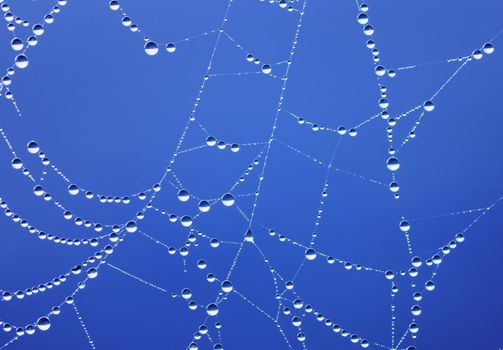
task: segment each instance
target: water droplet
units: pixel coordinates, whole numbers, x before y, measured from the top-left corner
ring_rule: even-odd
[[[232,194],[228,193],[226,193],[221,197],[221,201],[223,204],[223,205],[228,207],[233,205],[235,202],[235,200]]]
[[[430,112],[434,110],[435,106],[433,102],[431,101],[426,101],[425,103],[424,101],[423,107],[426,112]]]
[[[369,20],[368,21],[368,16],[366,14],[362,13],[360,13],[357,18],[357,20],[359,24],[363,25],[367,24]]]
[[[199,261],[198,259],[197,266],[200,269],[205,269],[207,266],[207,264],[205,260],[201,259]]]
[[[111,10],[115,11],[119,9],[120,7],[119,2],[115,0],[111,0],[113,1],[110,1],[109,6]]]
[[[136,232],[137,230],[137,225],[135,221],[128,221],[125,226],[127,232],[132,233]]]
[[[305,258],[312,261],[312,260],[316,259],[317,255],[316,251],[312,248],[308,248],[305,252]]]
[[[128,27],[132,24],[132,22],[131,18],[130,18],[126,16],[122,18],[122,22],[123,26]]]
[[[37,45],[38,44],[38,40],[37,37],[33,36],[31,36],[27,39],[28,45],[33,46]]]
[[[207,212],[209,211],[211,207],[209,202],[205,200],[201,200],[198,205],[198,209],[202,212]]]
[[[21,159],[17,158],[15,158],[11,161],[11,165],[14,169],[18,170],[22,168],[23,167],[23,163]]]
[[[397,158],[393,157],[389,157],[387,161],[387,168],[391,171],[395,171],[399,169],[400,165],[400,164]]]
[[[69,194],[74,196],[78,194],[79,193],[79,189],[77,185],[73,184],[71,184],[70,186],[69,184],[68,190]]]
[[[435,289],[435,285],[433,281],[427,281],[425,284],[425,289],[428,291],[433,291]]]
[[[272,70],[271,66],[267,64],[264,64],[261,69],[263,74],[271,74]]]
[[[487,54],[492,54],[494,51],[494,46],[490,43],[485,43],[483,46],[483,52]]]
[[[145,44],[144,49],[147,55],[152,56],[157,54],[159,50],[158,47],[158,46],[155,42],[151,41],[147,41]]]
[[[398,183],[394,182],[392,182],[391,184],[390,182],[389,188],[391,192],[395,193],[399,191],[399,187]]]
[[[186,189],[182,189],[178,191],[177,195],[178,199],[182,202],[185,202],[189,200],[190,199],[190,195],[188,191]]]
[[[44,191],[42,187],[38,185],[33,188],[34,195],[35,194],[37,196],[42,196],[44,193]]]
[[[18,68],[22,69],[26,68],[29,64],[28,57],[23,54],[19,54],[21,55],[16,56],[15,60],[15,64]]]
[[[370,36],[374,34],[374,28],[370,25],[366,25],[363,29],[364,34],[368,36]]]
[[[385,68],[382,66],[377,66],[375,69],[375,74],[380,77],[384,76],[386,72]]]
[[[191,217],[187,215],[183,216],[182,216],[180,220],[182,226],[186,227],[190,227],[192,225],[193,221]]]
[[[33,141],[30,141],[27,145],[27,149],[30,154],[35,154],[39,152],[40,148],[37,142]]]
[[[215,137],[211,136],[208,136],[206,140],[206,144],[211,147],[216,145],[216,141]]]
[[[412,305],[411,311],[412,315],[417,316],[419,316],[420,315],[422,311],[420,306],[418,305],[414,305],[413,307]]]
[[[404,220],[402,220],[399,224],[400,230],[404,232],[408,232],[409,231],[411,227],[408,221]]]
[[[221,283],[221,288],[223,292],[228,293],[232,292],[233,288],[233,287],[232,283],[228,280],[226,280]]]
[[[182,290],[181,293],[182,298],[187,300],[191,298],[192,297],[192,293],[190,289],[186,288]]]
[[[254,241],[253,233],[252,233],[251,229],[248,229],[246,233],[245,234],[244,240],[247,242],[253,243]]]
[[[98,273],[97,269],[93,268],[90,268],[87,272],[87,276],[91,279],[93,279],[97,277]]]
[[[42,331],[46,331],[51,327],[51,323],[49,318],[44,316],[45,317],[41,317],[38,319],[36,324],[38,329]]]
[[[216,304],[212,303],[210,304],[208,304],[206,308],[206,311],[209,316],[216,316],[219,312],[218,306]]]
[[[166,46],[166,51],[169,53],[174,53],[176,50],[176,45],[173,43],[168,43]]]
[[[42,25],[38,24],[37,24],[33,26],[32,31],[36,36],[40,36],[44,33],[44,29]]]
[[[389,280],[395,279],[394,278],[395,276],[393,272],[388,270],[388,271],[385,272],[385,278]]]
[[[482,51],[478,49],[473,51],[472,56],[475,60],[479,60],[482,59],[483,55]]]
[[[413,323],[409,325],[409,331],[414,334],[418,332],[419,330],[419,326],[417,324]]]
[[[23,49],[24,48],[24,44],[22,40],[18,38],[13,38],[11,42],[11,48],[15,51],[19,51]]]

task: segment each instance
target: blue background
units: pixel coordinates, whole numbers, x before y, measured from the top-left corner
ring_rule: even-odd
[[[36,140],[52,162],[74,182],[97,193],[130,194],[149,188],[162,176],[190,114],[218,32],[180,44],[172,55],[162,49],[155,57],[145,55],[143,34],[133,33],[121,25],[121,13],[110,11],[106,1],[70,1],[27,55],[31,64],[24,70],[16,70],[11,88],[22,114],[22,118],[5,98],[0,101],[0,125],[37,181],[43,168],[37,158],[26,153],[26,142]],[[501,77],[503,73],[499,38],[494,41],[495,54],[469,63],[435,99],[436,110],[425,115],[414,139],[399,152],[401,167],[397,173],[401,198],[397,201],[386,187],[392,178],[385,165],[387,157],[386,122],[378,117],[359,129],[358,137],[342,136],[333,166],[382,182],[378,184],[334,170],[329,174],[329,189],[315,249],[345,261],[399,272],[411,266],[406,241],[398,226],[402,217],[416,218],[491,205],[503,194]],[[219,291],[218,283],[208,283],[204,276],[210,272],[225,277],[238,247],[227,243],[214,250],[203,237],[190,249],[185,273],[183,258],[139,234],[130,234],[107,261],[169,291],[163,294],[104,265],[75,300],[98,349],[184,349],[205,317],[204,310],[190,311],[183,299],[170,296],[188,287],[201,306],[213,301]],[[307,5],[299,41],[291,66],[283,108],[330,128],[355,126],[378,112],[379,90],[354,1],[310,1]],[[501,314],[503,310],[501,203],[488,212],[466,234],[466,240],[441,262],[434,291],[424,296],[417,340],[406,339],[400,346],[414,345],[419,349],[497,349],[503,345]],[[376,31],[374,35],[383,65],[392,68],[468,55],[501,29],[501,1],[406,1],[370,2],[369,18]],[[294,284],[304,301],[347,330],[371,341],[391,346],[390,282],[381,274],[329,265],[322,256],[305,264]],[[303,244],[308,244],[313,231],[326,169],[275,140],[272,144],[255,220]],[[261,74],[209,78],[195,117],[217,139],[239,144],[268,141],[283,81]],[[51,280],[91,255],[97,248],[63,246],[39,240],[6,217],[0,220],[0,289],[15,291]],[[281,62],[288,57],[299,14],[259,0],[234,0],[225,30],[263,63]],[[228,1],[142,1],[124,0],[120,2],[144,33],[161,44],[219,28]],[[185,188],[202,198],[217,198],[227,191],[265,145],[243,146],[238,153],[209,147],[179,155],[173,169]],[[0,148],[0,195],[15,212],[38,228],[64,236],[86,238],[96,234],[63,218],[61,210],[32,195],[33,182],[10,166],[12,155],[3,144]],[[273,322],[233,293],[220,307],[221,339],[225,349],[279,349],[288,348]],[[389,113],[396,115],[426,101],[460,65],[444,63],[398,72],[397,77],[380,79],[388,87]],[[257,250],[249,243],[244,246],[232,277],[234,286],[256,305],[275,316],[277,307],[270,270]],[[50,170],[42,186],[75,214],[99,223],[123,223],[146,204],[135,199],[130,205],[104,204],[68,195],[65,182]],[[14,349],[89,349],[89,344],[71,306],[65,305],[60,316],[51,316],[51,331],[23,337],[8,347]],[[413,253],[427,259],[477,218],[477,213],[410,222]],[[325,131],[313,132],[286,113],[279,112],[276,138],[328,164],[339,135]],[[24,299],[0,303],[0,319],[19,325],[32,323],[71,293],[80,277],[72,277],[63,286]],[[209,236],[240,243],[248,225],[236,209],[217,204],[195,221],[194,226]],[[260,225],[252,225],[255,240],[273,267],[288,281],[303,259],[304,249],[271,237]],[[150,209],[140,225],[142,231],[177,249],[187,241],[187,229]],[[223,35],[214,58],[212,73],[259,72],[261,67],[245,60],[246,54]],[[359,348],[309,315],[303,321],[307,349]],[[411,278],[398,276],[396,339],[400,337],[410,324]],[[179,214],[197,214],[197,200],[178,202],[175,188],[165,182],[154,206]],[[54,2],[21,0],[11,4],[13,13],[37,24]],[[11,67],[15,54],[9,43],[13,35],[4,29],[0,33],[0,66]],[[194,122],[188,131],[181,149],[203,145],[207,136]],[[255,192],[262,162],[235,191],[235,195]],[[278,318],[293,349],[302,349],[288,315]],[[404,138],[420,112],[405,117],[394,129],[395,141]],[[236,203],[249,216],[254,197],[238,197]],[[424,284],[434,268],[422,266],[416,283]],[[219,339],[212,318],[207,322],[213,340]],[[278,78],[284,74],[285,64],[271,67]],[[203,257],[209,265],[200,271],[195,263]],[[1,345],[11,339],[13,334],[0,333]],[[198,342],[201,349],[211,348],[207,337]],[[25,38],[27,30],[20,29],[17,35]]]

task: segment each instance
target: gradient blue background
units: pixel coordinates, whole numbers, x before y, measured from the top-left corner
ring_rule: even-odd
[[[50,158],[72,180],[99,193],[135,193],[158,181],[180,137],[206,69],[216,33],[178,45],[176,53],[148,57],[143,50],[143,38],[120,25],[120,14],[109,10],[107,1],[75,1],[70,1],[29,54],[30,67],[15,74],[12,90],[23,115],[21,119],[5,98],[0,102],[0,123],[30,170],[41,171],[41,165],[24,151],[27,142],[35,138]],[[410,267],[405,239],[397,227],[400,217],[415,218],[490,205],[503,193],[501,80],[503,73],[499,37],[494,54],[467,65],[437,98],[435,111],[425,116],[415,138],[400,154],[401,167],[397,175],[401,188],[401,200],[395,200],[386,187],[333,171],[329,177],[330,190],[316,248],[344,260],[397,271]],[[329,127],[354,126],[377,112],[378,88],[354,1],[310,0],[308,6],[285,97],[284,109]],[[497,349],[503,345],[501,313],[503,309],[501,205],[497,206],[466,233],[467,240],[440,265],[436,291],[425,296],[418,340],[403,343],[422,349]],[[467,55],[491,38],[501,27],[501,1],[406,1],[370,1],[369,16],[384,66],[391,68]],[[185,302],[159,292],[104,266],[76,300],[98,349],[185,349],[205,315],[189,310]],[[314,307],[338,324],[372,341],[390,345],[390,283],[380,274],[345,270],[320,258],[306,265],[296,281],[296,290]],[[255,219],[305,244],[310,241],[326,170],[275,141],[272,147]],[[217,139],[239,143],[266,141],[269,136],[282,81],[259,74],[210,78],[196,117]],[[205,281],[205,273],[226,274],[237,247],[228,244],[213,250],[204,239],[189,255],[185,274],[181,257],[168,255],[166,250],[137,234],[126,239],[108,261],[174,293],[188,286],[202,305],[212,301],[220,288]],[[66,247],[38,240],[5,217],[0,220],[0,288],[14,291],[50,280],[86,258],[95,249],[88,247]],[[224,0],[170,1],[124,0],[120,3],[147,34],[159,42],[173,41],[218,28],[228,2]],[[287,58],[298,15],[257,0],[235,0],[225,30],[264,63],[281,61]],[[207,148],[180,156],[174,168],[184,186],[203,198],[215,198],[225,193],[263,146],[243,147],[238,153]],[[87,231],[63,219],[60,211],[33,196],[31,182],[11,168],[9,150],[0,146],[0,194],[16,212],[41,229],[69,236],[89,237]],[[287,349],[274,324],[235,295],[219,308],[224,349]],[[343,138],[335,158],[336,166],[388,184],[392,178],[385,166],[387,144],[384,121],[378,118],[360,129],[357,138]],[[423,102],[456,70],[457,64],[449,63],[400,72],[395,79],[382,79],[389,89],[390,113],[394,115]],[[263,309],[275,314],[274,291],[267,266],[254,247],[245,246],[232,279],[236,288]],[[48,332],[24,337],[8,347],[14,349],[89,349],[89,345],[71,307],[65,306]],[[103,223],[123,222],[145,204],[108,205],[69,196],[64,182],[50,172],[44,186],[76,214]],[[285,113],[279,113],[277,138],[327,163],[339,136],[330,132],[313,132]],[[464,215],[414,222],[411,237],[415,254],[424,254],[446,243],[475,219],[475,215]],[[32,322],[75,289],[76,278],[67,284],[44,294],[0,304],[0,319],[23,325]],[[236,210],[217,205],[196,224],[208,235],[239,242],[248,226]],[[254,238],[280,274],[289,279],[303,258],[303,249],[278,241],[256,226]],[[310,317],[303,324],[308,349],[348,349],[359,348]],[[223,36],[215,57],[213,73],[257,71],[259,67],[245,61],[245,54]],[[183,246],[187,231],[151,211],[140,228],[168,245]],[[408,279],[398,280],[396,336],[402,335],[409,323],[411,302]],[[175,189],[166,184],[155,205],[171,212],[195,213],[197,201],[177,202]],[[45,0],[12,2],[13,13],[36,23],[53,3]],[[9,45],[12,34],[3,28],[0,32],[0,66],[9,67],[15,55]],[[206,135],[194,127],[189,130],[182,149],[203,145]],[[302,348],[286,315],[280,321],[295,349]],[[256,169],[235,194],[254,192],[258,174]],[[395,128],[396,140],[406,136],[416,113]],[[251,196],[236,201],[248,214],[251,209]],[[194,266],[199,258],[205,258],[210,266],[203,272]],[[432,270],[427,267],[417,280],[419,284]],[[285,66],[274,66],[272,72],[281,76]],[[0,333],[2,344],[13,335]],[[208,341],[200,341],[200,348],[209,348]]]

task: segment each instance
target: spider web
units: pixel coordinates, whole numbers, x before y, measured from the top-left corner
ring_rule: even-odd
[[[402,66],[380,46],[379,29],[386,33],[386,5],[359,2],[333,6],[340,9],[333,38],[315,25],[329,6],[304,0],[256,1],[232,0],[186,8],[180,3],[172,8],[181,15],[198,14],[190,25],[173,24],[168,41],[150,16],[156,5],[111,0],[105,20],[117,22],[109,27],[91,21],[92,11],[81,12],[85,23],[68,19],[73,5],[84,11],[89,4],[60,0],[36,23],[17,16],[31,7],[0,2],[9,33],[8,67],[0,88],[7,103],[0,131],[6,152],[1,156],[10,168],[2,176],[1,205],[7,218],[7,230],[24,234],[23,240],[3,243],[5,261],[24,260],[1,287],[2,305],[1,325],[7,337],[0,349],[41,343],[66,322],[74,324],[66,336],[79,348],[103,349],[108,342],[126,347],[159,348],[158,344],[191,349],[265,348],[314,349],[334,344],[350,348],[414,349],[421,337],[424,304],[437,288],[441,265],[459,250],[467,236],[490,216],[503,198],[494,184],[472,200],[445,196],[437,203],[428,195],[446,187],[458,170],[441,168],[454,152],[446,143],[457,135],[445,132],[436,120],[451,112],[442,98],[452,88],[459,92],[460,77],[493,62],[494,48],[502,30],[480,40],[477,48],[455,57]],[[115,60],[112,53],[97,52],[108,65],[94,68],[91,78],[85,70],[68,79],[88,79],[106,93],[81,107],[90,117],[83,122],[63,115],[76,107],[39,83],[54,78],[53,86],[64,85],[65,74],[53,76],[59,64],[63,73],[78,69],[62,57],[37,65],[44,55],[55,55],[43,45],[64,46],[73,40],[86,42],[85,34],[68,39],[65,24],[75,33],[83,26],[97,26],[104,42],[120,36],[119,55],[133,55],[132,63]],[[122,140],[96,147],[106,155],[103,163],[86,153],[90,150],[57,146],[81,137],[84,145],[110,136],[98,125],[111,122],[132,125]],[[45,115],[36,115],[41,104],[54,111],[57,123],[65,123],[70,132],[50,135]],[[129,178],[126,170],[107,176],[100,167],[118,167],[125,162],[140,175]],[[119,155],[133,140],[145,146],[146,151]],[[169,337],[152,340],[169,326]],[[140,61],[143,79],[132,73]],[[132,332],[132,339],[121,335],[121,327]],[[101,313],[117,316],[107,323]],[[469,178],[457,180],[464,186],[471,183]],[[456,202],[479,203],[468,208]],[[150,78],[158,85],[142,86]],[[261,15],[259,27],[252,10]],[[21,254],[34,251],[32,260]],[[431,148],[429,141],[443,144]],[[149,184],[138,191],[138,183]],[[109,105],[114,115],[106,116]],[[110,72],[112,79],[100,78]]]

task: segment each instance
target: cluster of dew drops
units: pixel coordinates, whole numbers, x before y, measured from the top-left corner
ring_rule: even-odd
[[[14,67],[21,69],[28,67],[29,63],[28,58],[25,52],[28,47],[37,45],[39,37],[45,33],[44,24],[52,24],[54,20],[54,15],[60,12],[59,6],[66,6],[67,0],[59,0],[57,5],[44,17],[44,23],[32,26],[32,34],[25,41],[15,36],[11,41],[11,48],[17,52],[22,52],[14,58]],[[46,331],[52,326],[49,317],[43,315],[34,324],[16,330],[17,335],[28,334],[33,334],[35,330]],[[8,30],[14,31],[17,24],[28,28],[29,22],[13,15],[8,4],[3,3],[0,8],[4,12]],[[128,28],[133,32],[140,32],[140,28],[132,20],[122,8],[117,0],[111,0],[108,5],[112,11],[122,11],[123,16],[121,20],[122,25]],[[368,6],[363,3],[360,7],[361,12],[357,18],[367,36],[371,36],[375,30],[368,22],[367,10]],[[37,141],[32,141],[27,144],[27,149],[30,154],[38,155],[45,166],[49,165],[50,161],[40,149]],[[396,172],[400,167],[400,163],[396,155],[397,150],[390,148],[386,166],[389,171]],[[482,59],[484,54],[490,55],[495,51],[492,43],[485,43],[482,48],[473,51],[471,58],[477,60]],[[147,55],[154,56],[158,54],[161,46],[155,41],[145,37],[144,51]],[[37,293],[65,281],[68,275],[63,275],[52,282],[32,288],[26,294]],[[396,77],[396,71],[379,65],[375,69],[375,73],[379,78],[387,75],[391,78]],[[105,202],[130,203],[130,197],[113,197],[100,196],[100,201]],[[223,141],[219,141],[211,135],[205,140],[208,146],[216,146],[220,149],[225,149],[228,145]],[[219,199],[223,205],[229,207],[235,205],[235,197],[230,193],[226,193]],[[25,168],[21,159],[15,157],[11,163],[12,167],[17,170],[22,170],[25,175],[30,175],[29,171]],[[129,233],[134,233],[138,231],[138,223],[134,220],[125,222],[124,229]],[[206,314],[213,317],[218,315],[219,311],[217,303],[211,303],[206,306]],[[11,66],[1,81],[4,86],[9,86],[15,70]],[[409,272],[411,276],[417,275],[417,269],[422,263],[418,257],[414,257]],[[191,196],[188,190],[180,189],[177,194],[178,201],[187,202]],[[231,281],[225,279],[221,284],[221,291],[229,294],[234,288]],[[422,104],[423,112],[432,112],[435,108],[434,101],[428,100]],[[208,212],[212,204],[206,200],[201,200],[198,205],[198,209],[202,212]],[[293,7],[288,5],[287,0],[269,0],[270,3],[278,3],[279,7],[293,11]],[[377,63],[379,53],[372,40],[367,40],[367,47],[371,50]],[[169,42],[164,45],[166,53],[174,54],[177,48],[175,42]],[[378,104],[384,111],[382,115],[383,119],[389,119],[389,114],[385,111],[388,106],[387,101],[383,98]],[[75,196],[83,190],[71,183],[68,187],[68,194]],[[317,252],[309,247],[305,252],[305,259],[310,260],[316,259]],[[189,216],[181,216],[180,223],[185,227],[191,227],[193,219]],[[347,130],[341,126],[337,131],[341,136],[347,132],[351,136],[356,136],[357,132],[355,128]],[[400,230],[406,233],[410,231],[410,223],[404,219],[399,224]],[[187,301],[193,296],[191,290],[186,288],[181,291],[180,296]],[[427,265],[438,264],[442,261],[440,255],[436,255],[426,261]],[[268,75],[272,73],[272,66],[264,63],[261,67],[261,73]],[[388,186],[398,199],[399,186],[397,182],[393,182]],[[87,277],[91,279],[96,278],[98,273],[97,268],[88,268]],[[36,196],[47,196],[42,187],[37,185],[33,191]],[[421,315],[421,308],[415,304],[411,309],[411,313],[415,316]],[[260,60],[248,53],[246,60],[260,65]],[[432,281],[427,281],[424,288],[428,291],[432,291],[436,287]],[[393,271],[385,271],[385,277],[389,280],[394,279],[395,275]],[[8,301],[14,296],[9,292],[4,292],[1,299]],[[203,270],[206,266],[206,262],[202,259],[197,262],[197,267]],[[239,144],[231,144],[229,149],[233,152],[239,152]],[[59,306],[54,306],[50,314],[58,315],[60,311]],[[409,329],[414,335],[418,330],[417,325],[412,324]],[[85,198],[93,199],[94,195],[91,191],[85,191]],[[148,197],[144,191],[137,194],[139,199],[143,200]],[[2,326],[5,331],[11,331],[12,326],[2,322]],[[418,303],[422,298],[421,293],[417,292],[413,297]],[[249,231],[245,236],[245,241],[253,241],[253,237]],[[455,242],[461,242],[465,239],[462,234],[458,234]],[[207,276],[208,281],[212,282],[217,279],[212,273]],[[202,325],[198,331],[203,335],[208,330]],[[155,184],[152,189],[157,193],[160,189],[160,184]],[[15,293],[15,297],[24,298],[25,292]],[[65,302],[69,304],[73,302],[73,297],[67,297]],[[209,243],[214,247],[218,245],[218,241],[213,240]],[[320,130],[319,126],[313,124],[313,131]],[[191,302],[188,307],[195,309],[197,305]],[[304,119],[299,117],[298,124],[304,124]],[[11,98],[12,94],[8,91],[5,98]],[[177,216],[170,216],[171,221],[176,221]],[[392,118],[388,120],[391,127],[394,122]],[[75,269],[71,271],[75,274],[81,272]],[[454,240],[449,246],[455,246]],[[88,262],[94,261],[90,258]]]

